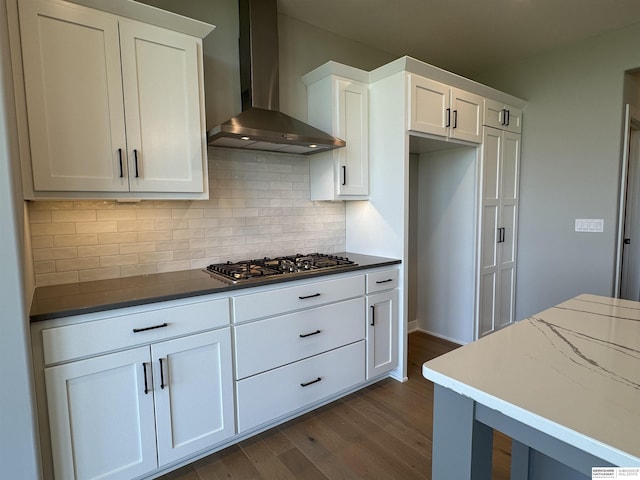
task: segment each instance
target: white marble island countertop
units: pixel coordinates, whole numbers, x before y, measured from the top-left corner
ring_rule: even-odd
[[[434,382],[615,465],[624,466],[640,466],[640,303],[591,295],[581,295],[424,364],[423,376]]]

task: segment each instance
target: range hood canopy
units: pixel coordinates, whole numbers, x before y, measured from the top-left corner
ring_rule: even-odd
[[[283,113],[279,111],[279,71],[277,16],[277,0],[239,0],[240,28],[240,69],[242,100],[242,112],[208,132],[208,144],[214,146],[261,150],[307,155],[346,146],[344,141]]]

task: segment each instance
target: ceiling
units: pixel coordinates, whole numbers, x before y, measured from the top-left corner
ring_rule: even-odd
[[[495,65],[528,57],[640,21],[640,0],[357,0],[277,0],[279,12],[339,35],[362,43],[397,56],[408,55],[460,74],[470,74]]]

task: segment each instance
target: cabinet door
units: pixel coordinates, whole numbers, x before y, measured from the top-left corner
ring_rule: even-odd
[[[346,141],[346,147],[333,151],[338,158],[337,165],[339,169],[337,191],[339,195],[368,195],[369,191],[368,133],[368,86],[364,84],[342,80],[337,80],[337,136]]]
[[[200,40],[192,37],[153,26],[127,20],[120,20],[120,28],[122,59],[122,76],[126,117],[127,139],[127,150],[131,191],[150,192],[204,192],[203,173],[203,120],[201,116],[201,87],[199,79],[202,68],[199,58]]]
[[[485,128],[482,157],[482,198],[480,244],[480,256],[478,322],[478,337],[514,322],[515,302],[515,282],[518,208],[520,135],[491,128]]]
[[[507,112],[506,110],[505,130],[514,133],[521,133],[522,123],[522,110],[510,106],[506,107]]]
[[[485,128],[484,132],[482,156],[481,190],[480,249],[478,312],[478,337],[494,330],[499,295],[498,282],[498,268],[499,262],[498,241],[499,215],[501,164],[501,160],[503,145],[503,139],[501,130]]]
[[[158,453],[159,465],[163,465],[218,443],[235,434],[230,328],[217,330],[152,345]]]
[[[392,291],[367,296],[367,363],[367,380],[390,371],[398,366],[398,290]]]
[[[450,119],[450,89],[448,86],[435,81],[414,75],[409,75],[409,93],[410,97],[409,106],[409,130],[445,136],[449,135],[448,134]]]
[[[457,139],[464,140],[476,143],[481,143],[482,137],[482,131],[483,99],[479,96],[459,89],[451,88],[451,120],[450,137]]]
[[[67,7],[56,2],[19,2],[23,61],[34,190],[39,191],[127,191],[126,166],[121,160],[126,148],[117,18],[113,16],[75,5]]]
[[[153,401],[148,346],[44,369],[45,375],[55,479],[130,479],[141,475],[157,467]],[[147,380],[148,389],[145,394],[145,366],[149,374]]]
[[[496,320],[496,328],[500,328],[514,322],[514,313],[516,257],[518,208],[519,170],[520,135],[504,131],[502,135],[503,143],[501,160],[500,215],[500,225],[504,230],[503,241],[499,244],[500,248],[499,264],[500,292],[499,314]]]
[[[484,114],[483,123],[484,125],[516,133],[521,133],[522,110],[490,99],[484,99]]]

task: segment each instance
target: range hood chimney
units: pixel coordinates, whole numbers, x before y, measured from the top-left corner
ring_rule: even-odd
[[[277,0],[239,0],[240,30],[240,69],[242,100],[242,112],[208,132],[208,145],[216,146],[272,151],[307,155],[345,146],[345,142],[279,111],[279,71],[277,9]]]

